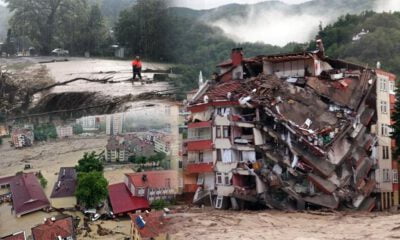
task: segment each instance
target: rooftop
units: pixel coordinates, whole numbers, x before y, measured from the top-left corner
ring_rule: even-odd
[[[70,197],[75,195],[76,186],[77,182],[76,169],[73,167],[61,167],[60,170],[58,177],[58,181],[54,184],[53,190],[50,197],[53,198]]]
[[[47,219],[45,223],[42,224],[32,228],[32,232],[33,240],[53,240],[57,239],[58,236],[61,236],[63,239],[69,237],[74,237],[75,235],[75,230],[72,217],[68,216],[69,217],[64,217],[53,221],[52,219]]]
[[[161,235],[161,234],[165,234],[167,233],[167,229],[166,227],[168,222],[168,218],[164,217],[164,212],[160,211],[154,211],[156,212],[151,212],[147,214],[130,214],[132,224],[134,224],[140,235],[143,239],[148,239],[155,238]],[[145,222],[145,223],[144,227],[138,225],[138,221],[137,218],[141,216],[142,217]]]
[[[2,240],[24,240],[26,239],[25,232],[20,232],[16,233],[6,236],[0,238]]]
[[[178,187],[178,177],[176,171],[172,170],[166,170],[162,171],[152,171],[133,173],[126,174],[126,175],[135,187],[139,187],[160,188],[170,188],[174,189]]]
[[[124,183],[119,183],[117,184],[109,185],[108,188],[109,196],[111,205],[114,213],[117,214],[121,214],[126,213],[133,212],[137,210],[145,210],[150,208],[148,200],[143,197],[135,197],[131,195],[131,194]]]
[[[11,188],[13,207],[16,215],[21,215],[42,209],[50,206],[49,200],[47,198],[37,178],[34,173],[23,173],[21,174],[17,174],[11,183]]]

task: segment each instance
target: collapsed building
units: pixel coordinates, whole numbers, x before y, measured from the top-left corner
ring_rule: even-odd
[[[322,41],[317,41],[317,51],[244,58],[242,49],[233,49],[231,59],[219,65],[220,73],[214,75],[212,80],[207,81],[188,97],[187,109],[190,113],[188,120],[188,137],[184,143],[184,192],[192,195],[194,204],[210,203],[216,208],[228,208],[239,209],[257,207],[293,210],[326,208],[331,209],[352,209],[370,211],[374,209],[386,209],[399,205],[397,161],[392,158],[391,149],[394,142],[390,139],[391,125],[390,116],[394,106],[395,75],[376,69],[361,66],[325,56]]]

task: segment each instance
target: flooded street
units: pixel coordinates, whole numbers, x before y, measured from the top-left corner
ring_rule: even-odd
[[[56,82],[64,82],[79,77],[93,79],[100,79],[112,77],[114,81],[123,81],[132,78],[132,72],[131,61],[121,60],[88,59],[82,58],[68,58],[69,62],[62,62],[48,63],[44,64],[49,71],[50,76],[54,78]],[[168,89],[168,83],[164,82],[158,82],[151,84],[141,85],[138,81],[134,84],[128,82],[124,82],[113,84],[107,84],[89,83],[85,81],[78,81],[65,86],[58,86],[51,91],[56,93],[65,92],[82,92],[86,91],[103,93],[104,95],[117,96],[121,96],[129,94],[137,95],[138,94],[150,91],[159,91]],[[169,65],[156,63],[149,63],[143,62],[143,70],[149,69],[156,70],[165,70],[169,68]],[[152,79],[155,75],[152,73],[142,73],[142,77]]]
[[[7,176],[23,170],[25,164],[31,164],[33,168],[25,172],[41,171],[41,172],[48,182],[47,186],[44,190],[48,198],[50,197],[53,187],[57,180],[57,175],[60,167],[72,167],[76,165],[85,152],[95,151],[99,152],[103,150],[106,143],[107,136],[99,136],[88,138],[78,138],[55,141],[36,145],[36,146],[22,150],[16,150],[7,144],[0,145],[0,150],[1,154],[0,161],[0,176]],[[0,231],[1,235],[11,234],[22,230],[29,234],[31,228],[43,222],[43,219],[58,215],[58,212],[46,213],[41,211],[25,215],[17,219],[11,211],[11,203],[0,204]],[[109,167],[105,169],[104,174],[109,183],[120,182],[125,173],[132,172],[132,170],[128,165],[117,168]],[[129,222],[117,224],[113,222],[103,222],[102,226],[106,228],[114,228],[125,234],[129,234]],[[83,220],[83,215],[79,212],[65,212],[73,216],[78,216]],[[2,189],[1,193],[6,193],[8,190]],[[93,230],[96,231],[98,227],[92,226]],[[108,239],[106,238],[97,238],[98,236],[94,239]],[[10,139],[4,139],[6,143]]]

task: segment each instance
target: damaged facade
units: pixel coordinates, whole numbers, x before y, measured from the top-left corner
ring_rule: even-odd
[[[209,203],[218,208],[230,208],[237,209],[257,207],[265,207],[277,209],[311,209],[316,208],[370,210],[375,209],[385,209],[399,205],[397,163],[391,157],[390,117],[394,104],[394,82],[396,77],[379,69],[372,69],[325,57],[322,41],[317,41],[318,51],[244,58],[242,49],[234,49],[230,60],[219,65],[220,74],[201,85],[198,91],[188,99],[188,138],[184,144],[186,158],[184,164],[184,189],[187,194],[192,194],[194,203]]]

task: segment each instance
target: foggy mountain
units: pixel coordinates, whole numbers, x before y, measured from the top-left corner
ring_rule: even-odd
[[[323,27],[337,20],[339,16],[349,13],[352,14],[357,14],[367,10],[383,11],[396,10],[400,10],[400,0],[315,0],[299,4],[290,5],[279,1],[268,1],[250,5],[232,4],[209,10],[195,10],[184,8],[174,8],[174,13],[181,16],[196,18],[210,25],[223,29],[227,36],[238,42],[261,42],[281,46],[283,46],[290,42],[307,42],[315,36],[321,23]]]

